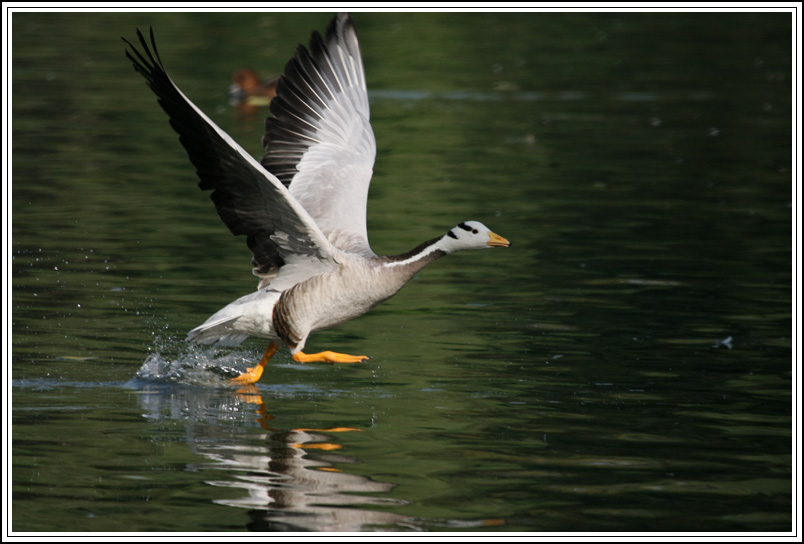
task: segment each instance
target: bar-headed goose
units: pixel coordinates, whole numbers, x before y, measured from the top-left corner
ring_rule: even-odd
[[[347,322],[392,296],[425,265],[453,251],[511,245],[479,222],[467,221],[399,256],[377,256],[369,247],[366,229],[366,201],[376,150],[369,114],[369,106],[361,56],[353,22],[348,15],[340,14],[331,21],[324,37],[314,31],[308,49],[300,45],[287,65],[269,109],[274,117],[267,119],[263,144],[267,152],[259,163],[202,112],[178,88],[165,72],[151,30],[150,45],[138,30],[142,53],[124,38],[131,50],[125,53],[156,94],[198,173],[200,189],[213,191],[211,197],[222,220],[234,235],[245,235],[252,257],[253,273],[260,278],[257,290],[229,304],[187,334],[192,342],[237,345],[250,335],[273,339],[258,365],[233,380],[239,383],[255,383],[268,360],[279,349],[274,339],[284,341],[296,362],[357,363],[369,358],[326,351],[309,355],[302,351],[311,332]]]

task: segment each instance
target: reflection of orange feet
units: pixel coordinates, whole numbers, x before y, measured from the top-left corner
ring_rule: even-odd
[[[266,423],[275,417],[267,413],[267,408],[257,387],[252,384],[247,384],[239,387],[235,392],[238,399],[243,402],[249,404],[254,404],[258,405],[256,412],[259,416],[256,420],[262,428],[271,431],[275,430]]]
[[[362,355],[356,356],[329,351],[326,351],[314,354],[307,354],[300,352],[292,355],[293,360],[300,363],[317,362],[325,362],[330,364],[335,363],[359,363],[369,359],[369,357]]]
[[[341,445],[329,443],[296,443],[289,446],[298,449],[314,449],[328,451],[332,451],[342,449]]]
[[[246,403],[253,404],[264,404],[258,388],[252,384],[246,384],[239,387],[235,392],[235,393],[240,400]]]
[[[298,428],[292,430],[302,432],[342,432],[361,431],[363,430],[358,428],[342,427],[336,427],[332,428],[325,429],[321,428]]]
[[[232,383],[244,385],[256,383],[261,378],[265,365],[278,350],[278,346],[272,341],[269,345],[257,366],[249,368],[241,375],[230,380]]]

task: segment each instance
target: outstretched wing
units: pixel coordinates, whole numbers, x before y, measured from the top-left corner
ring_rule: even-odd
[[[336,261],[332,251],[337,251],[328,241],[315,222],[278,179],[267,171],[184,95],[167,75],[157,51],[152,28],[149,47],[141,31],[137,31],[144,54],[123,38],[132,51],[125,51],[135,69],[144,76],[170,120],[197,171],[200,189],[213,190],[211,197],[222,220],[234,235],[246,235],[256,271],[265,280],[275,276],[280,266],[305,262],[309,265],[307,277],[320,273],[321,265],[328,266]]]
[[[369,119],[369,106],[361,55],[353,22],[347,14],[339,14],[330,22],[324,38],[317,32],[312,33],[309,50],[299,44],[294,57],[288,63],[277,87],[277,97],[272,100],[270,108],[273,118],[266,119],[266,133],[263,139],[266,153],[260,163],[289,187],[291,193],[317,223],[321,230],[335,246],[345,251],[371,255],[366,229],[366,202],[376,151],[376,146]]]

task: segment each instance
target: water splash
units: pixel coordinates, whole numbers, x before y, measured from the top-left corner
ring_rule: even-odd
[[[193,344],[165,341],[158,341],[153,353],[149,354],[132,381],[150,384],[177,384],[212,386],[231,385],[228,380],[241,374],[246,367],[254,364],[254,354],[243,350],[222,351],[217,348],[203,348]]]

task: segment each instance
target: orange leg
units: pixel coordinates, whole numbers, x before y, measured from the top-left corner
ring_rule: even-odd
[[[265,366],[271,358],[278,350],[279,348],[275,342],[271,341],[264,354],[257,366],[249,368],[242,374],[230,380],[232,382],[238,384],[252,384],[257,382],[261,377]]]
[[[330,364],[335,363],[358,363],[368,359],[370,357],[362,355],[356,356],[338,353],[330,351],[325,351],[314,354],[307,354],[300,352],[292,355],[293,360],[300,363],[317,362],[325,362]]]

